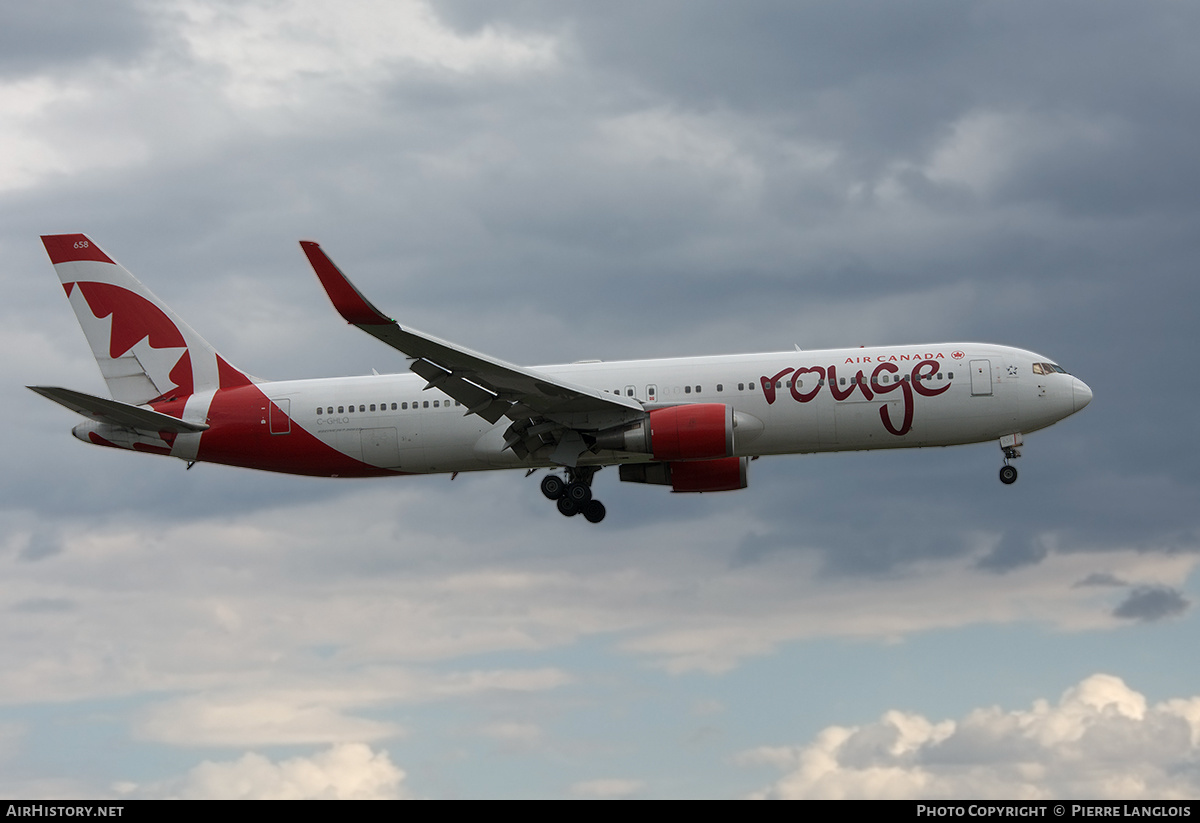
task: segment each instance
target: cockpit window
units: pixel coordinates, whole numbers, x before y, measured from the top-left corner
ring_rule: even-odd
[[[1048,374],[1057,373],[1068,374],[1070,373],[1059,366],[1051,363],[1032,363],[1032,372],[1035,374]]]

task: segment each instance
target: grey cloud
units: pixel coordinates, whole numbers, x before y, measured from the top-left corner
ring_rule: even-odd
[[[1048,551],[1037,536],[1029,534],[1025,529],[1015,528],[1006,531],[997,545],[977,563],[980,569],[1001,573],[1007,572],[1025,565],[1039,562],[1047,556]]]
[[[41,529],[35,529],[17,554],[18,560],[30,562],[42,560],[61,553],[63,549],[61,542],[57,535],[52,535]]]
[[[1095,572],[1074,584],[1074,587],[1107,586],[1126,586],[1128,583],[1109,573],[1103,572]]]
[[[1163,586],[1140,586],[1133,589],[1124,601],[1114,609],[1113,615],[1117,617],[1144,622],[1151,622],[1181,614],[1189,608],[1190,602],[1176,589]]]
[[[243,134],[202,151],[114,174],[95,173],[0,198],[8,244],[30,244],[38,227],[63,223],[101,233],[110,249],[235,362],[269,378],[402,368],[394,354],[337,321],[294,247],[298,236],[316,236],[376,302],[416,326],[520,363],[663,355],[915,339],[923,335],[984,338],[1042,349],[1093,385],[1098,398],[1083,416],[1030,439],[1021,467],[1019,517],[1010,517],[984,446],[932,455],[768,460],[755,464],[747,497],[763,539],[787,543],[798,526],[836,570],[888,571],[913,560],[968,552],[968,529],[1009,532],[983,566],[1001,571],[1043,556],[1027,535],[1054,528],[1076,550],[1161,545],[1194,525],[1184,500],[1195,495],[1195,479],[1164,418],[1186,407],[1195,389],[1175,384],[1163,361],[1138,359],[1125,341],[1164,330],[1187,341],[1197,288],[1185,262],[1194,259],[1194,221],[1181,214],[1174,231],[1096,214],[1081,222],[1041,208],[1047,191],[1028,190],[1062,155],[1021,157],[1002,202],[972,202],[966,210],[919,174],[900,181],[936,219],[909,229],[901,219],[910,209],[857,202],[845,194],[854,181],[880,182],[891,160],[920,161],[960,115],[981,107],[1008,109],[1022,87],[994,69],[1041,65],[1041,94],[1053,103],[1086,93],[1064,56],[1067,45],[1097,68],[1104,35],[1132,22],[1108,10],[1085,37],[1062,40],[1069,15],[1042,11],[1050,33],[1033,36],[1001,5],[983,5],[972,15],[935,2],[849,23],[831,10],[762,4],[745,11],[711,5],[692,14],[656,9],[611,16],[533,4],[500,10],[462,4],[441,12],[468,30],[495,22],[570,33],[581,49],[554,71],[474,86],[402,77],[384,86],[380,116],[348,136],[315,119],[296,131]],[[661,170],[589,155],[598,120],[646,110],[696,116],[767,172],[764,195],[736,211],[706,169],[667,164]],[[321,485],[204,466],[186,475],[162,460],[100,489],[21,482],[16,499],[73,499],[95,511],[130,505],[169,515],[177,508],[142,504],[158,489],[186,505],[252,507],[280,494],[319,497]],[[785,168],[788,149],[806,140],[828,141],[839,154],[828,169],[807,179]],[[628,511],[640,523],[715,504],[715,498],[663,506],[649,494]],[[1077,152],[1082,175],[1127,177],[1137,170],[1107,154]],[[1145,82],[1175,100],[1189,89],[1157,59]],[[1134,373],[1144,387],[1172,387],[1179,397],[1170,407],[1107,376]],[[1131,106],[1132,92],[1106,97],[1088,85],[1083,112]],[[921,299],[890,311],[885,332],[872,308],[918,289]],[[1173,12],[1137,16],[1138,38],[1171,24]],[[1133,264],[1144,276],[1169,283],[1169,302],[1129,278]],[[1111,438],[1127,419],[1161,420],[1129,437]],[[753,48],[755,58],[738,71],[720,57]],[[806,81],[821,94],[788,98],[784,86]],[[955,94],[929,94],[931,73],[956,86]],[[241,306],[219,284],[252,283]],[[254,334],[272,314],[284,315],[279,334]],[[908,104],[921,95],[942,101],[936,114]],[[53,279],[47,266],[31,254],[29,276]],[[738,88],[713,105],[704,86]],[[1098,316],[1124,325],[1119,335],[1101,334]],[[760,558],[762,546],[745,544],[738,562]],[[431,159],[465,163],[458,176]],[[74,321],[61,309],[52,321],[56,329]],[[72,440],[63,459],[85,460]],[[862,118],[897,117],[868,129]],[[110,466],[124,454],[93,457]],[[874,105],[891,90],[892,108]],[[660,37],[665,50],[641,48]],[[841,104],[846,118],[824,116]],[[1128,476],[1155,464],[1149,477]]]
[[[30,614],[47,613],[63,613],[77,610],[77,604],[72,600],[65,598],[36,597],[20,601],[11,606],[11,611]]]
[[[44,2],[8,5],[4,11],[4,22],[0,29],[0,74],[12,76],[47,70],[56,71],[67,65],[98,58],[123,63],[135,61],[152,43],[153,29],[138,3],[127,0],[100,0],[82,4],[64,0],[44,0]]]

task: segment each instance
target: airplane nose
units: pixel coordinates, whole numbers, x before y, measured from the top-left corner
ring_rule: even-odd
[[[1082,381],[1077,378],[1073,378],[1073,397],[1074,411],[1077,412],[1087,406],[1092,400],[1093,394],[1090,388]]]

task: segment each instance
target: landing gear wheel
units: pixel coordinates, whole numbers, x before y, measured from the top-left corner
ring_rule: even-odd
[[[592,523],[599,523],[604,519],[606,512],[604,505],[598,500],[592,499],[585,504],[582,508],[582,512],[585,518]]]
[[[579,504],[568,496],[562,496],[557,501],[557,507],[560,513],[567,517],[571,517],[579,513],[580,509]]]
[[[573,500],[577,505],[581,507],[592,499],[591,489],[584,482],[572,482],[566,488],[566,496]]]
[[[556,475],[547,475],[541,482],[541,490],[545,497],[551,500],[558,500],[566,493],[567,485],[562,478]]]
[[[1016,481],[1018,474],[1017,469],[1010,465],[1005,465],[1000,469],[999,476],[1002,483],[1009,485]]]

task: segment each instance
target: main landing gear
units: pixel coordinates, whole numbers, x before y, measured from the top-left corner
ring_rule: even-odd
[[[1016,447],[1023,444],[1021,433],[1010,435],[1000,438],[1000,446],[1003,452],[1005,465],[999,470],[999,479],[1006,485],[1011,485],[1017,480],[1018,474],[1017,469],[1007,461],[1020,457],[1020,453]]]
[[[568,517],[581,513],[590,523],[598,523],[604,519],[607,510],[601,502],[592,498],[591,483],[597,467],[567,468],[567,480],[555,474],[546,475],[541,482],[542,493],[549,499],[557,501],[557,507],[560,513]]]

